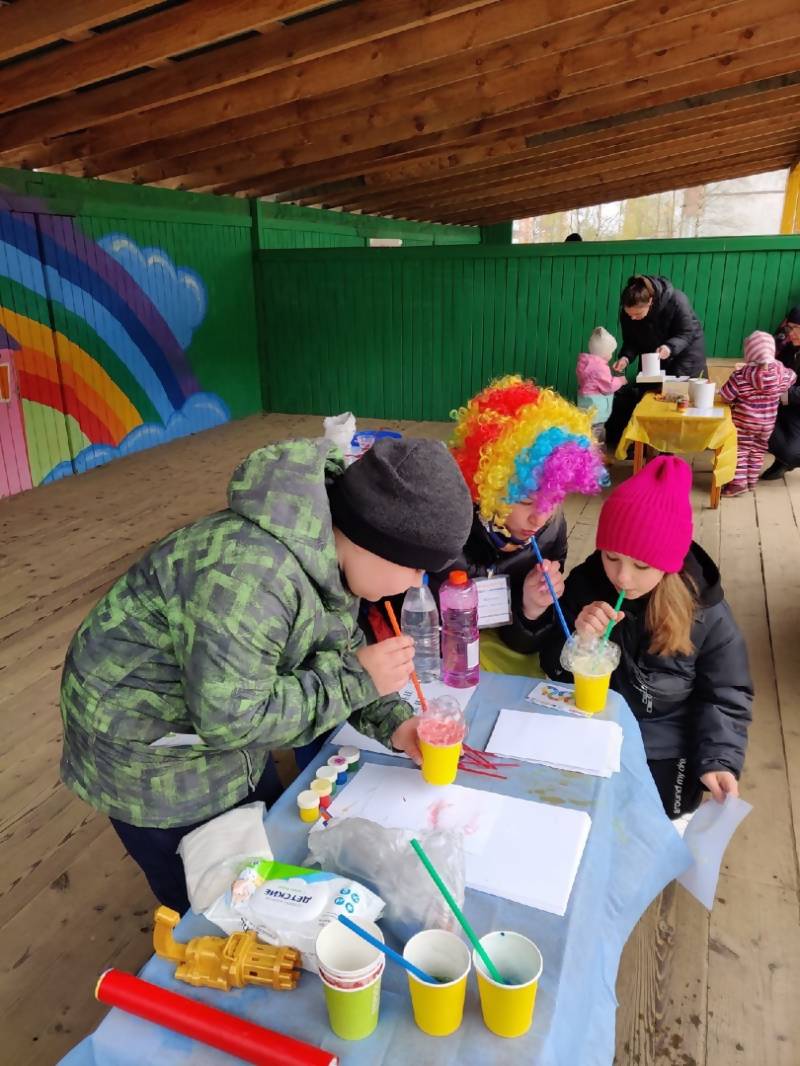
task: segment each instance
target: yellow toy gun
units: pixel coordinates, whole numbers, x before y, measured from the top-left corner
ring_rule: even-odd
[[[235,933],[226,938],[210,936],[197,937],[185,944],[176,942],[172,933],[180,920],[179,913],[161,905],[155,912],[153,944],[156,954],[160,957],[178,964],[175,973],[175,977],[192,985],[227,990],[251,984],[282,990],[295,989],[299,976],[300,953],[293,948],[259,943],[254,931]]]

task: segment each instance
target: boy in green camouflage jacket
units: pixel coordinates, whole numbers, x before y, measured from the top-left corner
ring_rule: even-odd
[[[340,453],[325,439],[279,443],[254,452],[236,469],[228,490],[229,508],[172,533],[149,550],[101,599],[72,639],[60,687],[64,738],[61,778],[79,797],[108,815],[130,854],[142,867],[158,899],[180,910],[187,906],[182,869],[175,850],[184,833],[236,805],[254,798],[274,799],[277,782],[269,752],[272,748],[304,745],[351,717],[358,729],[419,759],[412,709],[397,696],[413,668],[413,643],[406,636],[367,647],[356,622],[359,599],[379,600],[419,584],[423,570],[441,570],[458,555],[472,524],[470,495],[452,458],[439,441],[384,440],[344,472]],[[174,733],[182,743],[163,744]]]

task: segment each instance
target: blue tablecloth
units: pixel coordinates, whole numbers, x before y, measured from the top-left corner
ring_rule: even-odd
[[[690,864],[690,853],[665,816],[647,766],[637,723],[623,700],[612,693],[606,714],[623,725],[622,769],[608,780],[527,764],[507,771],[507,782],[460,774],[461,784],[589,811],[593,822],[566,916],[562,918],[469,890],[464,910],[478,932],[509,928],[531,937],[543,951],[544,965],[533,1028],[525,1037],[510,1041],[495,1037],[483,1027],[474,976],[470,980],[464,1022],[458,1033],[445,1039],[427,1038],[414,1026],[404,973],[389,964],[384,974],[379,1027],[371,1038],[356,1044],[338,1040],[329,1030],[320,982],[305,972],[297,990],[284,993],[249,988],[225,993],[193,988],[172,978],[173,966],[155,957],[144,966],[141,977],[340,1054],[342,1066],[440,1066],[479,1066],[524,1063],[537,1066],[609,1066],[614,1055],[615,983],[621,950],[635,923],[658,892]],[[94,1032],[61,1061],[69,1066],[135,1066],[155,1062],[162,1066],[231,1066],[235,1059],[114,1009]],[[525,709],[531,679],[484,675],[468,709],[470,745],[484,748],[501,707]],[[332,752],[329,745],[269,813],[268,834],[276,859],[302,865],[307,855],[307,828],[296,816],[295,795]],[[211,924],[190,912],[179,925],[178,940],[217,931]],[[367,759],[398,764],[387,757],[367,755]]]

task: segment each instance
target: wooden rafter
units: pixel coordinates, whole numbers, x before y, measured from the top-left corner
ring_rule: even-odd
[[[0,60],[8,59],[42,47],[58,40],[81,34],[95,26],[138,12],[152,6],[158,0],[75,0],[20,0],[12,6],[0,8]]]
[[[164,70],[146,72],[121,84],[106,85],[83,93],[78,107],[73,99],[59,99],[15,112],[0,119],[0,151],[95,124],[102,124],[124,115],[146,110],[225,86],[248,80],[256,75],[329,54],[349,45],[378,38],[464,10],[480,6],[493,0],[365,0],[359,6],[357,19],[350,8],[332,10],[308,22],[287,26],[277,32],[232,44],[210,55],[201,55]]]
[[[69,62],[59,53],[33,58],[0,71],[0,97],[7,112],[128,71],[152,64],[176,54],[190,51],[249,30],[260,29],[276,21],[313,9],[320,0],[228,0],[223,5],[217,0],[188,0],[185,4],[161,11],[141,20],[134,31],[126,25],[76,43],[69,51]],[[75,102],[76,109],[80,111],[81,103]]]

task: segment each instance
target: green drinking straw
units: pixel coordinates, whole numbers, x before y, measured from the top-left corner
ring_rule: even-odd
[[[502,977],[488,956],[475,933],[447,887],[424,851],[418,840],[413,839],[409,842],[439,890],[492,977],[497,983],[503,985],[507,983]]]
[[[603,637],[603,643],[607,643],[610,637],[610,635],[615,624],[614,620],[610,620],[606,628]],[[625,590],[620,590],[614,609],[615,613],[618,613],[625,598]]]

